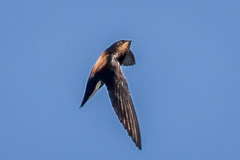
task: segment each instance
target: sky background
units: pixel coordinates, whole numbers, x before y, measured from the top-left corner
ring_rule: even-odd
[[[240,0],[204,0],[200,1],[178,0],[132,1],[126,0],[117,1],[95,0],[90,1],[76,0],[63,0],[55,1],[43,0],[39,1],[25,0],[1,0],[0,5],[0,160],[59,160],[100,159],[110,160],[115,159],[127,159],[196,160],[240,160]],[[132,67],[123,67],[123,71],[126,76],[137,114],[140,126],[142,141],[142,152],[137,148],[123,128],[113,110],[105,86],[81,109],[79,108],[85,89],[86,82],[92,67],[102,51],[119,39],[132,39],[132,48],[136,59],[136,65]]]

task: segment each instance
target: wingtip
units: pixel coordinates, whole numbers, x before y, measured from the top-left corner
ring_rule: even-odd
[[[84,104],[83,101],[79,107],[80,110],[83,106],[84,106],[85,102]]]
[[[86,100],[85,96],[81,103],[80,108],[83,107],[88,100],[87,98]]]
[[[141,143],[136,143],[136,147],[137,146],[139,150],[143,150],[142,149]]]

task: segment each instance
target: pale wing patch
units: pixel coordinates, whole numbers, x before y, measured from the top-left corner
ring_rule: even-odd
[[[102,81],[98,81],[93,92],[89,97],[86,102],[92,98],[98,90],[102,87],[103,83]]]

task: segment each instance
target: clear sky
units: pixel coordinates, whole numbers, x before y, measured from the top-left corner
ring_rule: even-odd
[[[0,5],[0,160],[59,160],[102,159],[106,160],[119,159],[127,159],[192,160],[240,160],[240,0],[204,0],[200,1],[182,0],[148,0],[144,1],[138,0],[133,1],[125,0],[116,1],[96,0],[89,1],[77,0],[43,0],[39,1],[27,0],[1,0]],[[113,110],[105,86],[83,107],[79,109],[88,76],[93,65],[103,50],[116,41],[121,39],[132,39],[132,49],[136,58],[136,65],[132,67],[123,67],[123,71],[127,79],[139,120],[142,139],[142,151],[139,151],[123,128]]]

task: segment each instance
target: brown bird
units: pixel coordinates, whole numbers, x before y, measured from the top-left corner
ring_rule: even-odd
[[[87,83],[86,88],[85,94],[81,104],[81,108],[105,83],[107,88],[112,105],[120,121],[128,132],[129,136],[131,136],[137,147],[141,150],[141,140],[139,127],[137,118],[133,103],[128,87],[127,82],[125,78],[121,69],[120,65],[126,66],[135,65],[135,60],[134,55],[130,49],[131,41],[127,40],[121,40],[114,43],[102,53],[96,62],[92,69]]]

